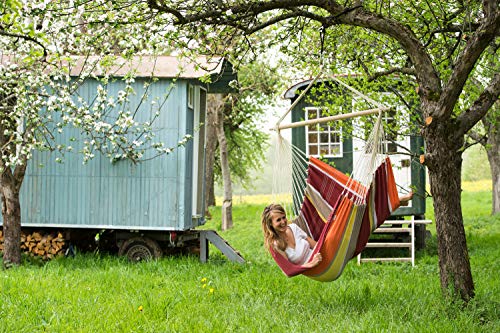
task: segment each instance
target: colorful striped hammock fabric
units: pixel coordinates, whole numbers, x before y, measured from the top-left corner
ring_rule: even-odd
[[[392,212],[399,207],[400,203],[390,160],[387,156],[376,169],[374,173],[371,185],[367,188],[331,166],[311,156],[309,160],[306,189],[303,202],[298,216],[294,221],[317,242],[313,255],[320,251],[323,258],[319,265],[312,268],[306,268],[292,263],[271,248],[270,251],[275,261],[285,274],[290,277],[302,274],[316,280],[325,282],[334,280],[339,277],[348,261],[357,255],[364,249],[371,233],[386,220]]]

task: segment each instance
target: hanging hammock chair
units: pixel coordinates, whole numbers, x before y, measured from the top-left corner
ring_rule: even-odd
[[[319,265],[308,269],[292,263],[270,247],[270,252],[282,271],[289,277],[302,274],[319,281],[332,281],[339,277],[348,261],[357,255],[364,249],[370,235],[400,204],[390,161],[388,157],[377,167],[372,183],[368,189],[331,166],[311,156],[309,163],[306,193],[300,212],[294,222],[318,242],[311,257],[320,252],[323,258]]]
[[[274,259],[283,272],[290,277],[301,274],[319,281],[333,281],[339,277],[347,263],[364,249],[372,232],[383,223],[400,204],[390,158],[381,153],[383,132],[381,124],[382,112],[389,109],[379,104],[379,108],[325,118],[321,121],[331,121],[364,115],[378,113],[378,117],[373,130],[350,176],[339,171],[330,165],[314,157],[310,157],[307,162],[307,176],[304,183],[297,174],[297,165],[305,165],[302,161],[292,164],[294,187],[304,188],[301,194],[295,194],[294,204],[300,203],[294,210],[296,216],[292,222],[296,224],[317,242],[311,257],[320,252],[323,260],[315,267],[309,268],[294,264],[271,247],[269,249]],[[279,135],[281,129],[308,125],[308,122],[280,125],[282,117],[276,127]],[[289,146],[285,148],[294,151],[297,147]],[[279,154],[274,160],[284,160]],[[298,99],[310,88],[311,84],[301,94]],[[359,92],[353,91],[358,95],[369,98]],[[283,143],[283,138],[279,136],[279,142]],[[274,175],[279,174],[275,168]]]

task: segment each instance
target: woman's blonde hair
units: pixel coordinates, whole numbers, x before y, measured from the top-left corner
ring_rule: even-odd
[[[285,209],[279,204],[271,204],[264,208],[261,219],[262,228],[264,236],[264,244],[268,249],[272,247],[273,249],[284,251],[286,247],[285,240],[281,238],[272,225],[272,220],[271,213],[276,212],[286,215]]]

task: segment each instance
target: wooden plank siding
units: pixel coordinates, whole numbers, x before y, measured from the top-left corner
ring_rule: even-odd
[[[94,158],[84,166],[82,156],[76,152],[83,147],[78,141],[70,142],[71,137],[81,138],[77,130],[68,128],[61,134],[56,134],[58,143],[64,143],[72,146],[75,152],[66,154],[63,163],[55,163],[56,154],[48,152],[35,152],[29,164],[21,193],[22,219],[22,226],[32,226],[153,230],[185,230],[195,227],[194,223],[202,224],[204,220],[193,220],[191,215],[192,159],[193,143],[176,149],[170,154],[148,161],[135,164],[127,160],[122,160],[112,163],[105,157],[96,152]],[[160,115],[154,124],[155,135],[168,146],[175,146],[186,133],[193,134],[193,110],[187,111],[187,102],[188,80],[178,80],[160,111]],[[137,78],[133,84],[136,94],[130,97],[130,109],[134,110],[139,104],[138,121],[145,121],[156,111],[151,105],[152,98],[164,96],[172,83],[172,79],[161,79],[151,85],[149,97],[141,104],[146,78]],[[98,82],[94,80],[87,80],[79,90],[79,94],[86,100],[91,100],[94,96]],[[122,85],[118,82],[108,85],[109,95],[114,97]]]

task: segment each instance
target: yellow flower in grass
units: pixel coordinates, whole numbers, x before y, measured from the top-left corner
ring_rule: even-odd
[[[201,279],[201,283],[206,284],[207,282],[207,277],[206,279],[205,277]]]
[[[214,292],[214,288],[210,288],[209,290],[209,294],[213,294]]]
[[[143,310],[143,306],[141,305],[137,308],[139,309],[137,310],[142,312]]]
[[[206,288],[207,284],[206,283],[202,285],[202,288]]]

